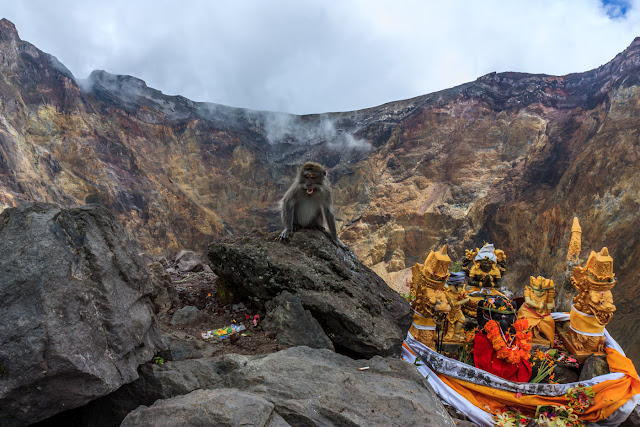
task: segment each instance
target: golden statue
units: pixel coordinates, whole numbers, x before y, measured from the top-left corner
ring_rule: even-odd
[[[529,329],[532,333],[532,342],[550,347],[554,343],[555,327],[555,323],[550,314],[554,307],[555,287],[554,282],[541,276],[536,277],[538,278],[530,277],[530,282],[526,287],[524,293],[525,302],[520,308],[518,312],[518,319],[527,319],[529,324]]]
[[[461,332],[465,321],[465,317],[462,309],[465,304],[470,302],[465,289],[465,274],[461,272],[459,273],[452,273],[445,287],[445,291],[446,297],[451,309],[446,318],[447,324],[446,333],[444,337],[444,341],[451,341],[458,342],[466,340],[466,336]]]
[[[613,302],[611,290],[616,283],[616,279],[613,270],[613,260],[605,246],[599,253],[592,251],[584,267],[578,266],[574,268],[571,283],[577,289],[578,293],[573,299],[573,304],[570,314],[570,329],[566,338],[565,343],[570,351],[575,354],[581,363],[591,354],[597,354],[604,355],[604,329],[611,319],[616,308]]]
[[[462,263],[463,269],[469,279],[469,292],[470,300],[463,308],[466,314],[476,318],[476,311],[478,302],[486,295],[504,295],[495,288],[500,282],[506,268],[506,257],[503,250],[495,250],[493,244],[485,244],[481,249],[469,250],[465,250],[465,258]]]
[[[495,251],[493,244],[485,244],[480,250],[476,252],[472,262],[469,266],[468,272],[469,282],[472,287],[492,288],[497,286],[502,278],[502,274],[498,262],[498,256]],[[499,250],[500,259],[504,266],[507,261],[503,251]],[[475,253],[474,252],[466,251],[467,258]]]
[[[582,231],[577,217],[574,217],[572,226],[571,231],[571,238],[567,255],[567,262],[578,263],[579,261],[579,256],[581,249],[581,237]]]
[[[451,310],[444,288],[449,276],[449,265],[451,260],[447,254],[447,249],[445,244],[440,251],[430,252],[423,265],[416,263],[412,269],[413,278],[410,289],[415,298],[412,304],[415,311],[413,323],[410,329],[411,335],[417,340],[435,350],[435,340],[436,320],[441,322]]]

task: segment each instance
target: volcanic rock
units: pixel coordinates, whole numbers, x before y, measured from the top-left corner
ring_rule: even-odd
[[[23,425],[41,420],[61,411],[84,405],[91,400],[109,393],[138,378],[137,367],[149,360],[162,345],[157,329],[150,296],[153,290],[136,248],[113,216],[104,208],[96,205],[67,209],[44,203],[27,203],[18,207],[4,210],[0,215],[0,299],[3,305],[0,314],[0,425]]]
[[[200,310],[196,307],[192,306],[185,306],[174,313],[170,323],[173,325],[187,325],[202,321],[208,318],[208,314]]]
[[[193,251],[187,250],[181,250],[176,256],[174,261],[176,266],[180,271],[187,272],[196,272],[203,271],[205,266],[203,262],[201,257]]]
[[[180,411],[188,411],[183,404],[194,399],[208,399],[212,394],[195,395],[181,400],[171,400],[174,396],[187,395],[194,390],[224,390],[235,389],[254,394],[274,404],[276,413],[291,425],[345,425],[362,426],[381,425],[398,426],[415,425],[440,427],[455,425],[431,387],[412,365],[396,358],[377,356],[368,360],[354,360],[327,350],[317,349],[302,346],[288,349],[264,356],[246,356],[231,354],[205,359],[168,362],[163,365],[145,365],[138,380],[125,388],[138,390],[137,399],[129,404],[141,403],[150,407],[141,409],[144,415],[131,414],[131,418],[165,413],[167,406],[179,404]],[[199,416],[199,409],[193,407],[189,416]],[[169,399],[165,404],[159,399]]]
[[[285,421],[274,412],[274,404],[255,394],[232,389],[219,389],[217,390],[197,390],[185,395],[163,400],[159,400],[150,407],[142,406],[133,411],[126,417],[121,425],[122,427],[145,426],[203,426],[207,425],[225,427],[251,426],[262,427],[289,426]]]
[[[627,419],[618,426],[620,427],[635,427],[640,426],[640,407],[636,406]]]
[[[366,357],[377,355],[399,355],[403,341],[413,318],[413,313],[408,303],[397,293],[389,288],[383,280],[358,260],[350,251],[339,248],[323,232],[316,230],[299,230],[285,243],[274,241],[275,236],[256,233],[225,238],[210,245],[208,255],[211,267],[232,293],[250,301],[261,308],[283,291],[287,291],[298,298],[319,324],[338,350],[342,349]]]
[[[215,351],[215,347],[207,345],[204,341],[192,340],[181,338],[168,334],[164,334],[162,338],[167,348],[158,352],[158,356],[168,361],[175,361],[207,357],[211,357]]]
[[[285,290],[273,299],[266,303],[267,315],[262,324],[263,329],[268,333],[273,333],[278,341],[283,344],[289,346],[307,346],[313,348],[325,348],[333,351],[334,347],[330,339],[326,336],[317,320],[311,314],[309,310],[305,310],[300,299]]]
[[[598,376],[609,374],[610,372],[609,366],[605,356],[598,356],[591,354],[585,361],[579,376],[579,381],[584,381],[589,380]]]
[[[178,294],[171,282],[171,277],[160,262],[155,261],[147,264],[146,266],[149,273],[150,280],[153,287],[153,291],[151,296],[154,307],[155,314],[164,314],[174,307],[178,306],[179,302]]]

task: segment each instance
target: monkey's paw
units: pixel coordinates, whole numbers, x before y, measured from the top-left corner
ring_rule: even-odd
[[[292,232],[287,229],[284,229],[276,239],[278,241],[283,241],[288,239],[292,234]]]
[[[337,246],[345,250],[347,250],[349,249],[347,245],[343,243],[340,239],[338,239],[334,240],[334,242]]]

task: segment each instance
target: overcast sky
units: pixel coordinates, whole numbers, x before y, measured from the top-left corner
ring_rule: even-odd
[[[239,107],[301,114],[360,109],[433,92],[473,80],[492,71],[513,71],[559,75],[590,70],[609,61],[640,35],[640,0],[515,1],[511,0],[418,0],[414,1],[350,0],[205,0],[201,1],[63,0],[3,1],[1,12],[16,25],[22,39],[57,57],[78,78],[86,78],[93,69],[135,76],[167,94]]]

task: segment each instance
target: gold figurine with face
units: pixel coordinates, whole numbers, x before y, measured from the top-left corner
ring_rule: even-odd
[[[600,252],[592,251],[584,267],[576,266],[573,270],[573,274],[570,280],[577,291],[577,295],[573,299],[573,303],[570,314],[570,327],[565,342],[569,350],[576,354],[580,362],[591,354],[604,355],[604,346],[605,342],[604,331],[605,327],[610,321],[616,309],[611,292],[616,283],[616,279],[613,270],[613,260],[605,246]]]
[[[427,257],[423,265],[416,263],[412,269],[412,282],[410,286],[410,291],[415,297],[412,306],[415,311],[413,324],[410,329],[411,335],[417,340],[430,347],[435,349],[434,332],[436,328],[436,320],[441,322],[451,310],[445,290],[445,285],[449,276],[450,259],[447,253],[446,244],[438,251],[431,251]]]
[[[447,300],[451,309],[446,318],[447,322],[446,331],[444,338],[445,341],[454,342],[464,341],[466,337],[462,331],[465,321],[463,310],[464,305],[470,301],[465,288],[465,274],[461,272],[459,273],[451,273],[450,278],[445,287],[445,292]]]
[[[518,319],[527,319],[529,324],[529,329],[532,333],[532,342],[548,346],[553,345],[555,330],[555,323],[550,314],[554,307],[555,289],[554,282],[541,276],[535,278],[530,276],[530,281],[525,288],[524,295],[525,303],[519,308],[518,315]]]

